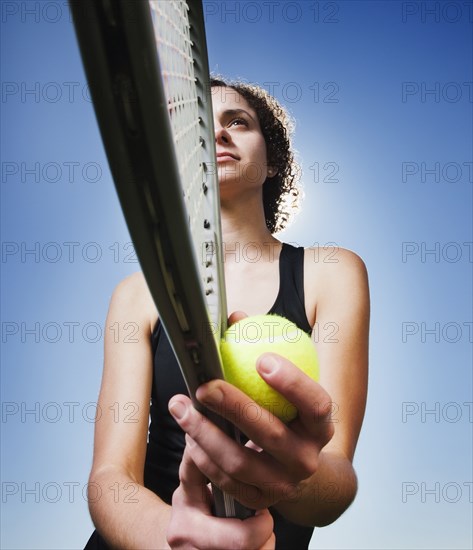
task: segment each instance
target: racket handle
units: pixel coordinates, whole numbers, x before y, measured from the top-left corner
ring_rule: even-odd
[[[251,517],[255,514],[255,510],[245,507],[230,495],[223,492],[212,483],[212,488],[214,499],[214,516],[221,517],[244,519]],[[233,435],[236,441],[243,445],[244,444],[241,437],[241,433],[237,428],[228,423],[227,430],[233,432]]]
[[[212,491],[214,503],[213,506],[213,512],[214,516],[222,518],[231,518],[246,519],[255,515],[255,510],[248,508],[240,503],[231,495],[224,492],[218,487],[212,483]],[[198,402],[197,407],[215,424],[239,443],[243,445],[244,443],[241,432],[232,424],[218,415],[202,408]]]
[[[247,508],[234,499],[232,496],[222,492],[219,488],[212,484],[212,490],[214,501],[214,507],[213,512],[214,516],[222,518],[231,518],[246,519],[253,516],[255,514],[255,510]]]

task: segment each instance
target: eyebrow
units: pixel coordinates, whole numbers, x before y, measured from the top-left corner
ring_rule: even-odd
[[[249,117],[255,122],[257,122],[256,121],[252,115],[247,111],[243,109],[227,109],[229,110],[225,110],[222,114],[225,116],[237,116],[241,114],[245,114]]]

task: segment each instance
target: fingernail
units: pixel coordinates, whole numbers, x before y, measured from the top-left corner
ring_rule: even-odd
[[[186,414],[187,410],[187,406],[183,403],[179,401],[176,401],[169,405],[169,410],[175,419],[179,420],[183,419]]]
[[[196,394],[197,399],[202,402],[209,405],[213,404],[217,404],[221,403],[224,397],[223,392],[217,387],[210,386],[206,384],[206,385],[199,387]]]
[[[265,375],[269,375],[275,373],[278,369],[280,365],[278,359],[274,355],[266,354],[261,356],[257,364],[258,371]]]

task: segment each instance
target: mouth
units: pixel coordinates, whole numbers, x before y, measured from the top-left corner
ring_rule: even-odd
[[[225,152],[220,152],[216,154],[217,159],[217,163],[225,162],[230,161],[239,160],[237,156],[232,154],[233,153]]]

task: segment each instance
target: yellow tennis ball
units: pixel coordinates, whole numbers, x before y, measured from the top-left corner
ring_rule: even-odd
[[[245,318],[228,328],[221,342],[220,348],[225,379],[240,389],[260,405],[269,410],[284,422],[289,422],[297,416],[297,408],[265,382],[258,373],[256,369],[256,362],[260,355],[267,352],[276,353],[288,359],[313,379],[317,381],[319,377],[319,368],[316,350],[309,336],[290,321],[278,315],[258,315]]]

